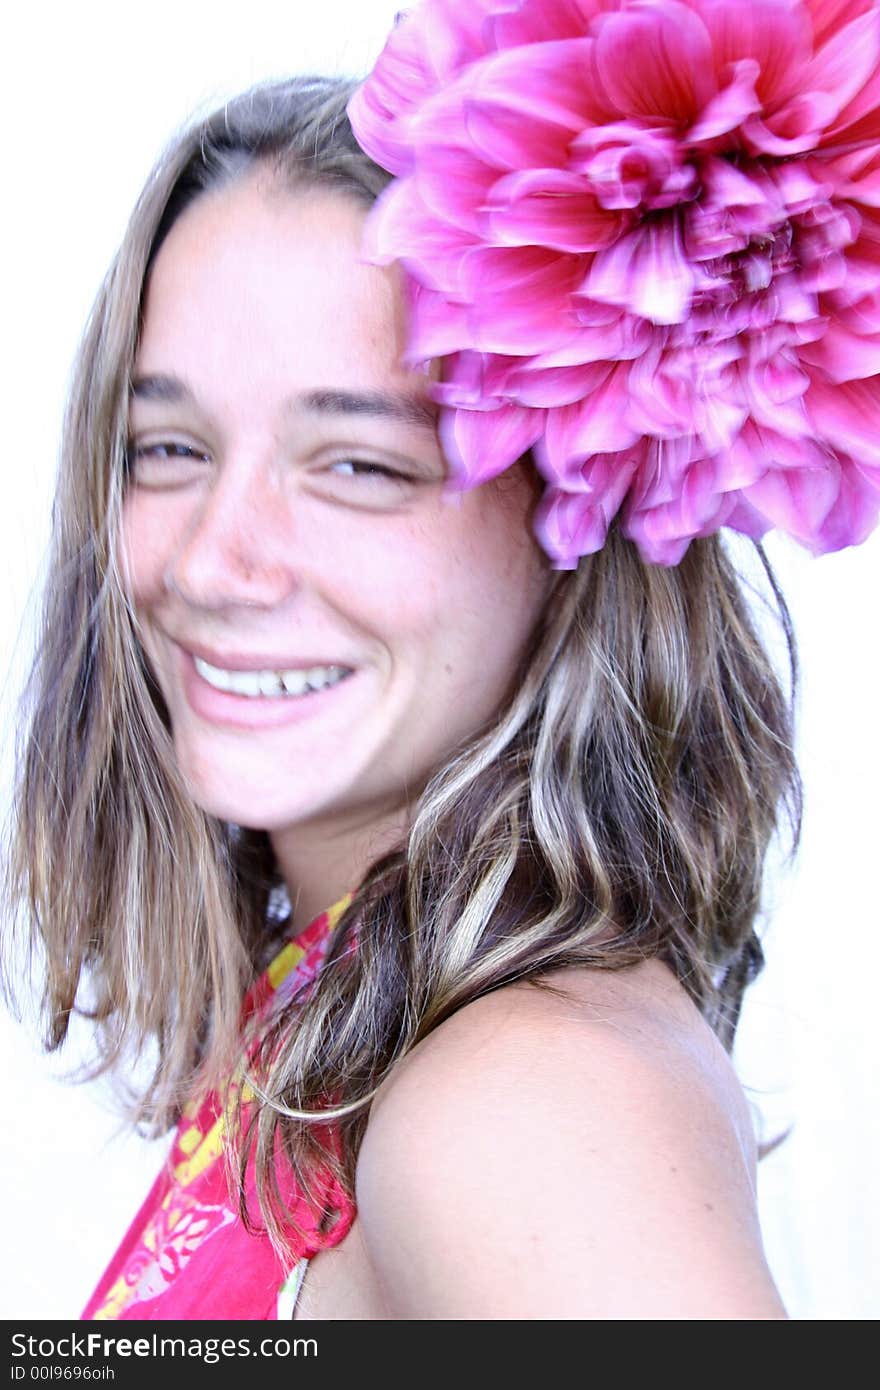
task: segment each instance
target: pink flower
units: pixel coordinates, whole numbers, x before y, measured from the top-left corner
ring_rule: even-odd
[[[556,567],[566,568],[601,547],[613,519],[648,561],[675,565],[692,539],[728,526],[757,538],[776,526],[817,554],[862,542],[875,525],[880,511],[880,3],[876,0],[426,0],[399,19],[372,73],[349,105],[356,137],[374,160],[398,176],[370,214],[368,254],[380,263],[400,260],[411,279],[410,362],[442,358],[441,431],[456,483],[468,488],[505,470],[530,447],[547,485],[535,526]]]

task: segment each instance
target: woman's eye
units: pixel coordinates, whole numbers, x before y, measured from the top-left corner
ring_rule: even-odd
[[[317,455],[308,473],[308,488],[311,494],[333,505],[358,510],[386,512],[411,505],[419,488],[428,481],[415,463],[411,469],[396,466],[391,462],[384,462],[328,450],[323,456]]]
[[[131,460],[149,458],[166,460],[174,458],[186,458],[207,461],[207,454],[193,446],[172,441],[162,442],[143,444],[132,444],[128,446],[128,455]]]
[[[353,459],[341,459],[331,465],[331,469],[338,474],[348,477],[387,479],[402,482],[410,481],[408,475],[384,465],[367,460]]]
[[[146,484],[163,482],[170,483],[187,479],[203,469],[210,461],[209,455],[197,446],[177,441],[160,440],[152,442],[130,442],[126,451],[126,465],[128,474],[137,482]]]

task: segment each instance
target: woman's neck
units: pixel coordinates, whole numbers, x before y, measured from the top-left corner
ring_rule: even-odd
[[[384,816],[342,821],[338,818],[299,824],[268,833],[279,869],[287,887],[292,909],[292,935],[298,935],[323,911],[359,886],[373,862],[403,844],[410,819],[409,807],[398,807]]]

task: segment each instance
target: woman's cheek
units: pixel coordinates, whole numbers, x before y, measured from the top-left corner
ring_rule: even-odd
[[[132,490],[124,501],[119,542],[119,560],[127,592],[137,606],[149,605],[159,600],[165,589],[164,577],[167,573],[176,546],[185,526],[185,518],[181,517],[179,508],[171,508],[160,498]]]
[[[368,612],[383,626],[388,619],[397,630],[419,629],[438,611],[445,609],[457,566],[452,537],[449,545],[437,543],[436,534],[429,539],[420,520],[414,517],[381,521],[374,517],[361,519],[361,526],[347,528],[343,538],[326,535],[324,551],[333,574],[326,576],[339,598],[344,584],[350,610]]]

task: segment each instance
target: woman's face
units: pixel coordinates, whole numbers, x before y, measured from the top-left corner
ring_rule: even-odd
[[[395,272],[361,263],[363,212],[354,200],[332,192],[283,190],[262,170],[195,201],[173,226],[151,270],[131,398],[131,470],[124,511],[123,557],[144,645],[170,713],[177,761],[196,801],[214,816],[272,832],[305,824],[367,826],[410,805],[433,769],[500,707],[543,601],[552,574],[530,531],[535,482],[521,467],[466,494],[443,498],[445,470],[423,377],[402,367],[402,300]]]

